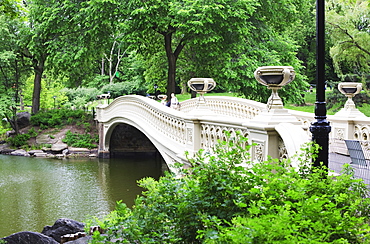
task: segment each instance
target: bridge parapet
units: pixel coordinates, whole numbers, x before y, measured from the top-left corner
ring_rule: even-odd
[[[236,118],[247,119],[251,119],[262,112],[267,106],[266,104],[246,99],[233,97],[213,96],[206,96],[205,99],[208,108],[217,114]],[[181,111],[187,113],[196,108],[198,100],[198,98],[195,98],[188,100],[181,103]]]
[[[311,136],[309,129],[315,114],[290,110],[283,110],[294,122],[288,123],[283,121],[270,123],[265,121],[263,115],[270,114],[269,120],[274,118],[276,111],[266,112],[266,104],[239,98],[221,97],[206,97],[206,104],[212,113],[208,114],[191,113],[197,108],[197,97],[181,103],[181,111],[174,110],[146,97],[134,95],[118,97],[110,105],[101,105],[97,107],[96,119],[100,125],[100,137],[99,152],[109,153],[110,141],[114,128],[120,124],[128,124],[142,132],[155,146],[169,166],[176,162],[187,162],[183,152],[188,151],[191,155],[201,149],[209,150],[220,140],[226,140],[224,130],[233,133],[238,131],[249,139],[250,143],[257,144],[250,150],[253,160],[264,160],[269,156],[277,158],[284,158],[292,156],[304,142],[310,141]],[[369,117],[351,118],[329,114],[328,118],[332,127],[331,138],[337,138],[341,140],[348,139],[368,140],[370,136],[370,121]]]

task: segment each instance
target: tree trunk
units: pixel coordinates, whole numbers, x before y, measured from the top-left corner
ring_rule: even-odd
[[[184,45],[181,40],[180,42],[173,53],[172,48],[172,34],[174,30],[171,30],[171,27],[169,32],[163,34],[165,42],[165,49],[168,62],[168,74],[167,87],[167,91],[166,93],[169,98],[171,97],[171,93],[175,93],[176,83],[176,65],[177,59],[180,53],[184,46]]]
[[[172,35],[171,33],[169,34],[164,35],[165,41],[165,48],[167,57],[168,65],[168,72],[167,87],[167,91],[166,93],[169,99],[171,97],[171,93],[174,93],[175,91],[176,81],[175,83],[176,73],[176,58],[173,52],[172,51]]]
[[[38,65],[34,67],[35,72],[34,83],[33,93],[32,102],[32,114],[36,114],[40,109],[40,102],[41,86],[41,82],[42,76],[44,69],[44,60],[42,60]]]

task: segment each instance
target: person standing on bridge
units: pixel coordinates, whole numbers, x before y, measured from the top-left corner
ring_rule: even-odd
[[[174,109],[179,110],[179,102],[177,98],[174,93],[171,93],[171,100],[170,107]]]

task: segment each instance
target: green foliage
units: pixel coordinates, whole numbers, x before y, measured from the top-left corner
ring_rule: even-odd
[[[330,0],[327,5],[328,10],[327,15],[328,29],[333,45],[330,49],[330,54],[333,60],[335,69],[340,77],[349,73],[360,74],[368,74],[370,71],[370,66],[369,62],[370,56],[370,44],[369,24],[370,22],[368,16],[370,9],[369,1],[367,0],[350,1]]]
[[[32,125],[37,126],[43,127],[44,128],[62,126],[62,125],[71,124],[75,122],[73,121],[80,120],[85,121],[87,118],[87,114],[82,110],[61,109],[57,109],[55,110],[41,111],[31,117],[30,121]]]
[[[92,148],[97,148],[98,138],[97,136],[94,137],[89,134],[85,134],[73,133],[71,131],[67,131],[65,137],[62,141],[70,146],[74,147],[87,148],[91,149]]]
[[[27,132],[28,133],[15,135],[12,137],[7,138],[8,143],[15,147],[28,147],[28,142],[27,142],[30,138],[35,137],[38,135],[38,134],[34,128],[32,128]]]
[[[81,108],[85,107],[87,103],[96,100],[96,96],[101,93],[97,88],[89,88],[80,87],[76,88],[65,88],[60,91],[65,94],[68,98],[68,102],[67,102],[63,105],[66,107],[72,107]]]
[[[32,137],[36,137],[38,134],[35,129],[35,128],[32,127],[28,132],[29,136]]]
[[[10,137],[9,136],[8,141],[12,146],[16,147],[20,147],[26,145],[28,140],[30,139],[30,135],[28,134],[19,134],[12,137]]]
[[[188,169],[179,169],[178,176],[169,173],[157,181],[149,177],[139,181],[140,186],[146,189],[142,196],[138,197],[131,211],[123,204],[119,203],[116,210],[103,221],[107,234],[107,238],[97,234],[92,243],[106,243],[111,239],[122,238],[118,243],[366,243],[370,241],[369,212],[370,199],[366,198],[368,191],[362,180],[354,179],[352,169],[348,165],[340,176],[322,177],[327,173],[325,168],[317,168],[307,171],[311,163],[312,155],[317,149],[313,150],[305,149],[299,159],[301,163],[299,170],[289,167],[290,161],[279,162],[271,159],[265,162],[252,162],[248,153],[251,146],[245,138],[229,137],[228,142],[221,142],[215,148],[213,153],[201,151],[190,160],[192,167]]]
[[[118,83],[107,84],[101,88],[101,93],[106,93],[110,92],[111,96],[111,98],[116,98],[120,96],[126,95],[133,94],[145,95],[147,88],[143,86],[137,82],[136,83],[130,82],[120,82]]]

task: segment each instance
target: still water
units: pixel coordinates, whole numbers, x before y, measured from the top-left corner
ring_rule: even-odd
[[[137,186],[137,180],[148,176],[158,179],[166,168],[163,162],[154,162],[154,159],[87,159],[89,158],[63,160],[0,155],[0,238],[21,231],[30,231],[41,232],[44,226],[53,224],[58,218],[69,218],[83,222],[91,216],[103,217],[114,209],[116,201],[121,200],[129,206],[133,204],[135,197],[141,193],[142,189]]]

